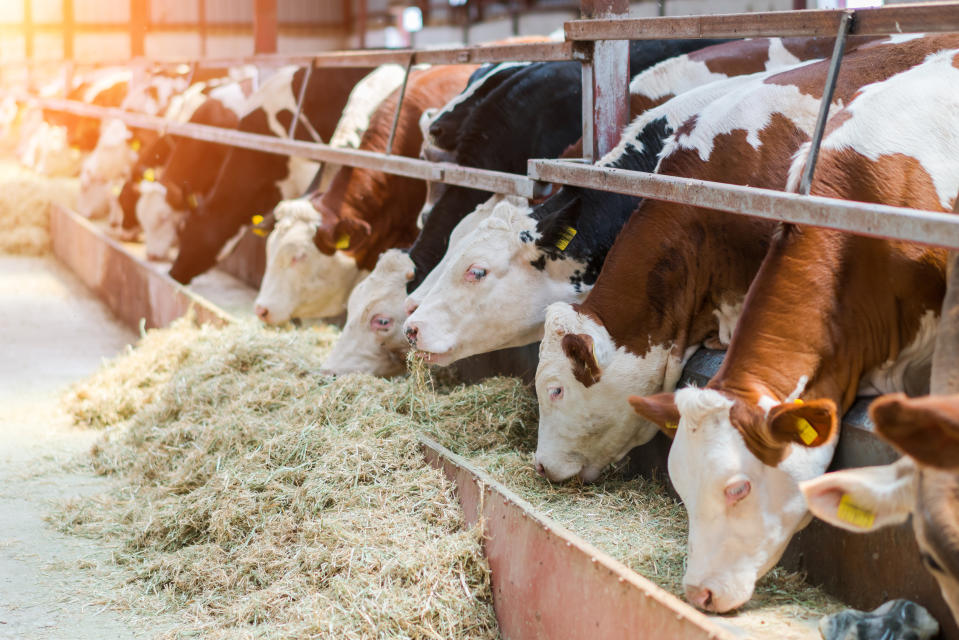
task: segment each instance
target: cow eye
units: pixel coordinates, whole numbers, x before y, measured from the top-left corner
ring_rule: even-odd
[[[563,387],[559,386],[552,386],[548,388],[548,393],[551,400],[558,400],[563,397]]]
[[[465,275],[465,279],[470,282],[477,282],[483,279],[487,274],[487,270],[474,264],[470,266],[467,270]]]
[[[372,330],[379,331],[384,331],[390,328],[393,323],[393,318],[388,316],[377,314],[371,318],[370,325]]]
[[[922,552],[921,557],[922,561],[930,571],[937,573],[944,573],[944,569],[932,555],[926,552]]]
[[[727,505],[732,505],[737,503],[743,499],[749,494],[751,487],[749,480],[739,480],[727,485],[724,492],[725,494]]]

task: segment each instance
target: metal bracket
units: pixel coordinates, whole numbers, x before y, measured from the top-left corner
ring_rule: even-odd
[[[306,68],[305,76],[298,95],[296,109],[288,131],[288,139],[295,140],[295,133],[300,116],[302,107],[305,97],[306,90],[312,73],[314,68],[314,64],[312,61]]]
[[[839,27],[820,105],[820,109],[811,140],[810,148],[805,167],[799,186],[798,193],[802,195],[809,195],[818,157],[823,134],[828,117],[847,37],[853,26],[854,12],[846,11],[841,15]]]
[[[393,144],[398,123],[406,92],[410,71],[414,61],[414,54],[411,53],[406,65],[404,79],[401,88],[390,132],[387,143],[386,152],[387,155],[392,155]]]

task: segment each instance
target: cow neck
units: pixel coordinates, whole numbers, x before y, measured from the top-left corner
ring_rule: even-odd
[[[944,291],[944,251],[813,228],[802,229],[789,225],[778,235],[748,293],[735,337],[723,365],[708,386],[736,394],[765,394],[780,402],[795,394],[800,380],[807,380],[799,392],[803,397],[832,399],[842,413],[853,404],[863,374],[895,359],[918,336],[923,313],[936,307]]]

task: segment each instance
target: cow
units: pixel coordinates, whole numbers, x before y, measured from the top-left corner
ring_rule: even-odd
[[[337,172],[327,192],[311,194],[302,199],[306,206],[312,206],[320,215],[320,222],[314,226],[313,246],[300,246],[294,240],[292,247],[281,254],[270,250],[291,242],[278,240],[268,245],[267,268],[255,308],[257,315],[267,323],[284,322],[299,309],[330,308],[318,301],[341,300],[339,314],[345,309],[345,301],[356,279],[340,277],[338,270],[330,270],[330,279],[319,277],[328,270],[321,265],[328,261],[343,261],[343,251],[359,270],[367,273],[372,270],[379,255],[388,248],[409,246],[418,233],[416,220],[425,196],[425,183],[420,180],[368,169],[345,167]],[[474,66],[452,65],[412,71],[409,77],[393,144],[393,153],[415,158],[422,144],[422,134],[418,121],[425,110],[443,104],[463,88]],[[398,89],[377,107],[360,145],[361,150],[385,152],[400,93]],[[313,266],[308,270],[315,276],[309,283],[298,282],[302,274],[290,261],[294,256],[304,256]]]
[[[323,365],[324,373],[341,374],[359,372],[382,376],[396,375],[405,370],[406,354],[409,348],[400,320],[406,316],[402,313],[406,292],[405,284],[414,278],[415,266],[407,251],[391,250],[382,254],[371,274],[354,289],[347,302],[347,321],[340,336]],[[492,212],[495,205],[504,200],[523,200],[516,197],[494,196],[461,221],[452,232],[449,241],[451,247],[456,247],[459,241]],[[428,278],[423,286],[431,284]]]
[[[148,259],[164,260],[177,241],[179,227],[188,212],[196,208],[200,198],[212,185],[219,167],[228,150],[224,145],[198,139],[170,136],[174,143],[162,168],[143,167],[120,195],[124,207],[132,206],[137,225],[142,228]],[[190,115],[188,122],[231,129],[237,127],[247,99],[252,91],[252,83],[246,80],[219,85],[210,89],[202,103]]]
[[[541,338],[546,306],[555,301],[580,302],[594,283],[608,251],[620,229],[639,202],[638,198],[575,187],[564,187],[538,206],[511,209],[505,206],[499,215],[490,218],[463,255],[447,254],[437,267],[448,271],[429,292],[412,295],[408,307],[413,310],[405,325],[416,349],[435,364],[447,364],[469,355],[535,342]],[[712,92],[725,92],[713,82],[694,89],[684,80],[677,83],[680,99],[662,119],[654,108],[640,116],[643,124],[632,127],[621,143],[600,161],[601,165],[652,172],[664,139],[683,121],[712,99]],[[495,277],[479,283],[463,276],[472,264],[480,265],[483,275],[494,271]],[[766,47],[751,50],[764,66],[774,66],[775,60],[767,55],[772,46],[767,42]],[[823,41],[798,52],[812,57],[828,46]],[[497,295],[519,301],[502,310],[494,299]],[[663,85],[657,77],[682,75],[650,72],[654,85]],[[734,75],[738,66],[728,64],[727,73]],[[477,309],[487,310],[491,317],[477,315]],[[641,87],[639,76],[632,83],[635,88]],[[715,56],[720,60],[730,57],[721,52]],[[567,233],[576,233],[576,238],[565,238]]]
[[[106,216],[110,209],[111,192],[115,185],[119,185],[127,179],[137,156],[137,151],[130,144],[133,138],[133,133],[121,120],[110,119],[101,128],[101,134],[93,152],[85,158],[81,166],[80,187],[76,208],[78,213],[89,218],[100,218]]]
[[[910,515],[922,562],[938,583],[943,597],[955,618],[959,619],[959,523],[955,496],[959,487],[959,395],[908,398],[903,394],[891,394],[877,399],[870,407],[869,412],[879,437],[894,446],[904,456],[892,464],[832,472],[800,484],[800,488],[812,514],[835,526],[858,533],[864,533],[905,522]]]
[[[559,156],[581,133],[581,97],[580,66],[574,63],[539,63],[519,67],[498,81],[495,88],[486,93],[473,89],[468,100],[455,101],[455,108],[435,117],[434,124],[446,118],[459,118],[461,113],[468,113],[458,136],[455,159],[460,165],[524,174],[528,158]],[[428,216],[422,220],[422,229],[409,253],[414,265],[414,276],[406,282],[408,293],[420,293],[428,287],[419,288],[446,252],[450,235],[457,224],[492,195],[488,192],[448,185]],[[337,351],[351,349],[370,358],[366,363],[367,371],[384,370],[397,361],[392,350],[377,351],[376,344],[383,344],[380,332],[369,330],[365,325],[353,326],[349,315]],[[667,57],[714,42],[667,41],[631,45],[631,71],[637,73]],[[400,293],[380,291],[371,285],[362,289],[350,306],[359,309],[366,308],[358,296],[371,295],[369,304],[377,306],[377,315],[391,318],[393,330],[398,330],[405,313]],[[327,365],[335,372],[341,359],[331,355]],[[376,278],[379,283],[397,283],[399,278]],[[350,360],[350,367],[361,367],[359,355]],[[384,303],[395,300],[397,305],[387,313]],[[519,200],[511,200],[514,206],[520,206]],[[367,339],[373,344],[359,344]]]
[[[830,463],[838,435],[838,417],[852,404],[858,392],[921,392],[927,388],[932,349],[945,283],[945,251],[907,243],[787,224],[778,229],[747,294],[722,367],[704,388],[685,388],[673,393],[628,398],[636,412],[674,435],[668,461],[669,476],[689,515],[689,553],[684,581],[687,599],[699,608],[722,613],[738,607],[750,599],[756,581],[777,562],[793,534],[811,519],[797,484],[821,475]],[[959,181],[955,140],[940,132],[954,130],[959,107],[959,36],[936,36],[863,48],[845,57],[835,94],[847,106],[830,118],[811,190],[814,195],[949,212]],[[794,190],[807,160],[809,145],[805,142],[789,169],[788,189]],[[820,95],[825,69],[804,92]],[[885,126],[895,116],[897,127]]]
[[[196,208],[189,213],[179,235],[180,249],[170,271],[171,278],[185,284],[214,265],[222,248],[255,215],[269,211],[282,199],[300,196],[316,172],[317,164],[298,157],[290,157],[242,148],[231,148],[219,167],[213,186]],[[301,112],[293,138],[299,140],[330,140],[350,92],[357,82],[373,70],[368,67],[314,68],[309,76]],[[250,98],[238,128],[242,132],[285,137],[292,123],[301,87],[307,72],[306,68],[284,67],[267,80]]]
[[[539,407],[539,438],[535,466],[554,483],[576,475],[587,482],[596,478],[606,466],[653,437],[658,429],[627,409],[625,399],[632,394],[646,395],[674,388],[687,357],[702,344],[722,349],[728,342],[746,290],[765,253],[772,224],[664,202],[643,201],[619,235],[595,283],[580,305],[559,301],[547,307],[536,378]],[[730,90],[698,113],[686,132],[659,156],[661,174],[783,190],[792,154],[806,138],[819,109],[815,100],[786,103],[791,109],[786,115],[777,112],[766,80],[785,64],[818,57],[833,47],[832,38],[769,39],[737,41],[716,45],[660,63],[632,81],[631,93],[633,108],[654,109],[655,102],[693,89],[692,82],[723,82],[751,71],[747,78],[726,84]],[[749,135],[776,141],[754,147],[739,138],[749,123],[764,123],[764,128]],[[671,271],[687,274],[688,286],[662,284]],[[686,144],[694,136],[704,138],[713,149],[702,151]],[[851,42],[850,52],[874,39],[858,37]],[[711,138],[710,127],[716,132],[736,131],[734,140],[728,132]],[[753,103],[758,107],[746,113],[741,106]],[[714,158],[716,162],[696,162],[699,157]],[[709,279],[695,276],[709,271]]]

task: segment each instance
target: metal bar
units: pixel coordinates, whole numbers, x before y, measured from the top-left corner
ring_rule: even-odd
[[[62,0],[61,8],[62,18],[62,40],[63,56],[64,60],[71,61],[74,57],[74,34],[75,28],[74,5],[73,0]]]
[[[83,116],[119,119],[129,126],[160,131],[165,133],[271,153],[304,157],[313,160],[375,170],[399,175],[529,198],[533,197],[536,183],[526,176],[486,170],[360,150],[334,148],[325,144],[285,139],[192,123],[181,123],[159,117],[125,111],[120,109],[90,105],[76,101],[47,98],[35,100],[36,104],[45,109],[68,112]],[[27,99],[27,96],[6,93],[20,99]]]
[[[831,36],[836,33],[844,10],[807,10],[774,12],[603,20],[581,20],[565,22],[566,40],[592,40],[686,38],[732,38],[762,36]],[[921,32],[944,32],[959,31],[959,3],[947,3],[856,9],[854,26],[850,33],[854,35],[882,35]]]
[[[514,640],[572,640],[576,639],[609,640],[624,638],[668,638],[672,640],[731,640],[735,634],[539,512],[534,507],[484,472],[430,439],[420,436],[419,440],[428,463],[440,470],[455,486],[467,526],[482,526],[483,551],[489,563],[494,606],[502,636]]]
[[[799,193],[803,195],[809,194],[817,162],[823,134],[828,117],[848,34],[853,22],[852,12],[846,12],[841,20],[820,104],[820,109],[811,139],[811,143],[805,166],[799,187]]]
[[[32,0],[23,0],[23,17],[22,32],[24,36],[24,52],[26,60],[31,60],[34,56],[34,25],[32,17]]]
[[[206,57],[208,52],[208,34],[207,25],[206,0],[197,0],[197,28],[200,41],[200,53],[201,57]]]
[[[588,43],[589,49],[589,54],[586,59],[581,62],[582,104],[582,155],[589,163],[593,163],[597,158],[596,153],[595,134],[593,114],[594,107],[593,78],[594,74],[592,48],[594,43]]]
[[[959,251],[951,251],[947,257],[947,288],[943,302],[932,363],[931,393],[942,395],[959,394]],[[952,210],[954,214],[959,213],[959,195],[958,193]]]
[[[387,143],[386,150],[386,155],[392,155],[393,144],[406,92],[410,72],[413,62],[413,55],[410,55],[409,59],[406,65],[403,82],[401,86],[393,119]]]
[[[144,40],[148,22],[148,13],[147,0],[130,0],[130,21],[128,27],[129,31],[131,58],[142,58],[145,54]]]
[[[301,112],[308,84],[314,68],[315,67],[311,64],[306,67],[305,76],[301,85],[297,101],[297,106],[290,125],[288,133],[288,137],[291,139],[295,139],[295,132]]]
[[[588,72],[585,65],[583,76],[583,94],[590,93],[591,109],[583,115],[592,119],[592,130],[590,156],[595,159],[603,156],[615,146],[628,121],[629,109],[628,98],[629,58],[628,43],[624,41],[595,41],[593,45]],[[629,10],[628,0],[581,0],[581,10],[584,18],[608,18],[625,16]]]
[[[869,236],[891,238],[959,250],[959,217],[951,214],[809,196],[756,188],[603,167],[589,166],[558,160],[529,160],[529,175],[532,179],[691,205],[786,222],[824,227]]]

